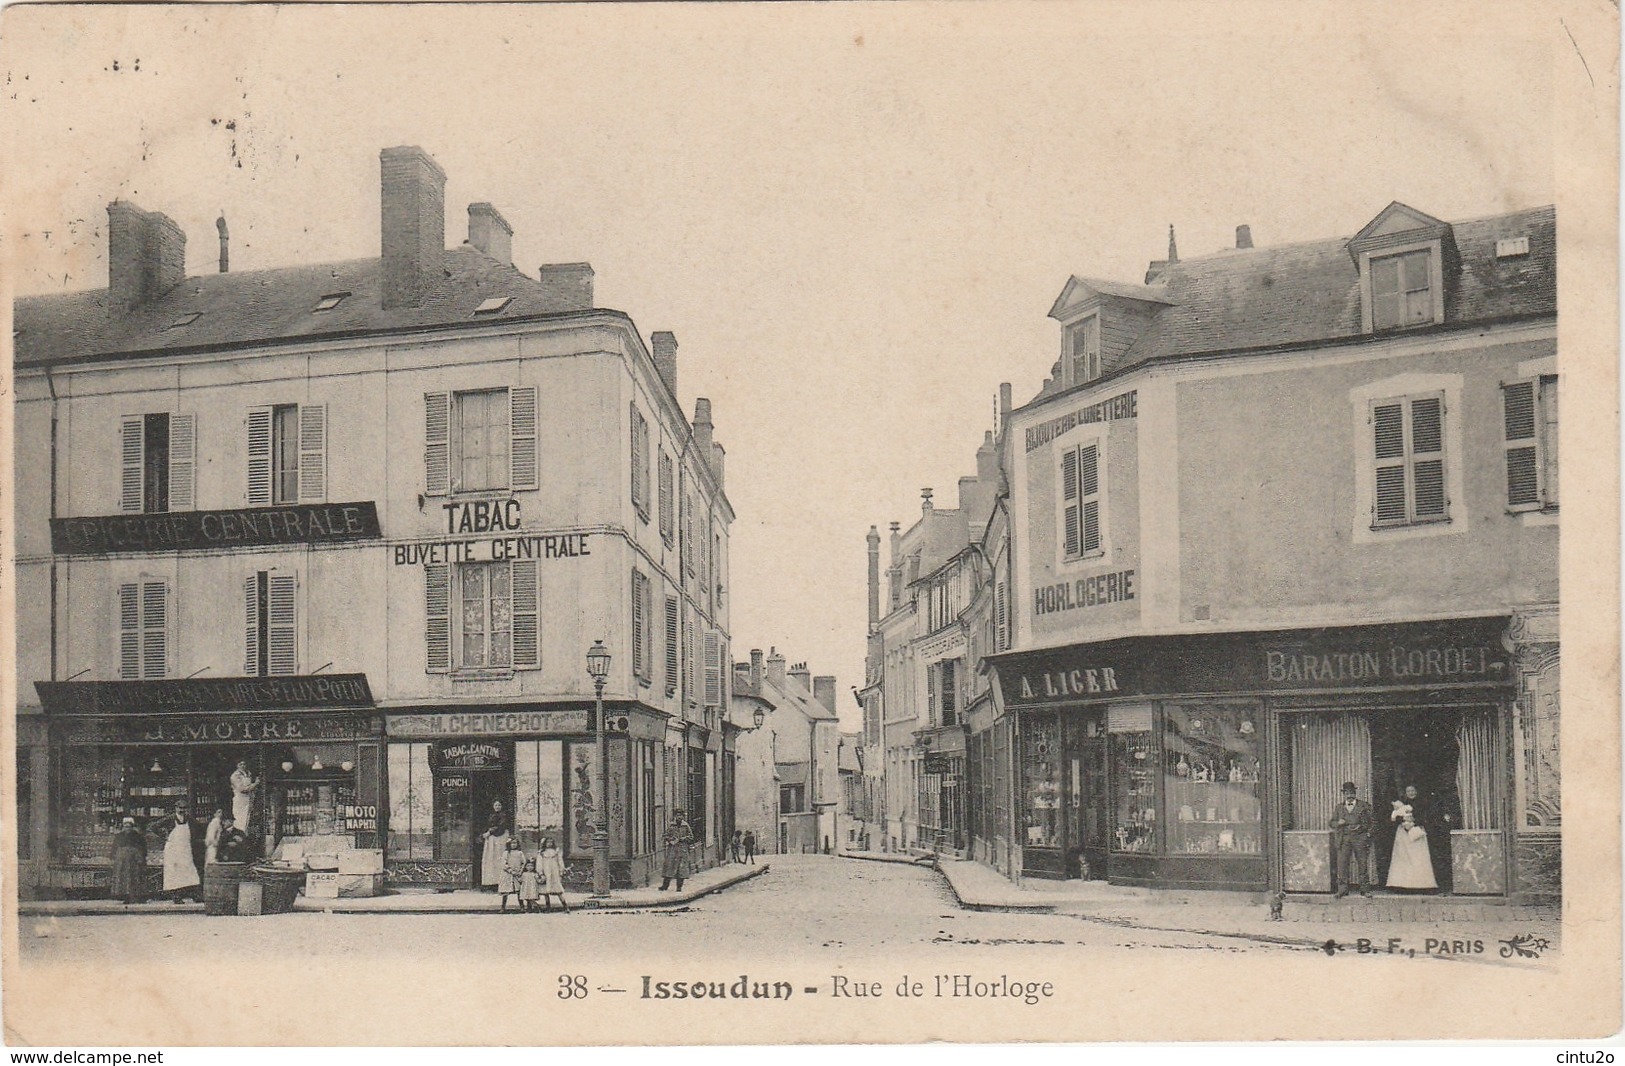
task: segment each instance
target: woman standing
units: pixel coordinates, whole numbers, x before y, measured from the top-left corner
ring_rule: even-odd
[[[120,830],[114,836],[112,850],[111,892],[114,898],[122,898],[127,905],[142,901],[144,894],[144,880],[147,852],[146,836],[138,830],[133,817],[123,817]]]
[[[494,800],[487,822],[487,827],[481,836],[482,845],[480,873],[480,882],[483,889],[496,891],[500,883],[504,856],[509,833],[509,820],[501,800]]]
[[[205,865],[212,864],[217,861],[218,849],[223,831],[224,810],[217,807],[207,827],[204,838],[205,850]]]
[[[238,760],[228,780],[233,793],[232,806],[232,815],[236,826],[246,834],[250,824],[254,794],[260,783],[249,769],[246,760]]]
[[[1406,786],[1406,797],[1393,801],[1390,819],[1399,823],[1396,829],[1391,860],[1386,884],[1390,888],[1421,890],[1434,890],[1438,887],[1433,870],[1426,830],[1417,823],[1413,802],[1417,794],[1414,786]]]
[[[170,894],[174,903],[179,904],[187,897],[196,898],[201,883],[192,850],[192,826],[184,808],[177,805],[172,821],[173,825],[167,836],[163,854],[164,862],[163,889]]]

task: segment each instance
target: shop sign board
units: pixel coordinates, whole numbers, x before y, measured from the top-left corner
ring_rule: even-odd
[[[1031,452],[1080,425],[1132,419],[1137,418],[1137,390],[1131,390],[1105,400],[1090,404],[1025,429],[1024,433],[1025,451]]]
[[[506,769],[510,761],[511,746],[488,741],[453,741],[437,743],[430,749],[431,766],[436,769],[459,770],[486,769]]]
[[[483,538],[397,544],[390,546],[393,563],[398,566],[476,562],[494,562],[520,560],[553,560],[576,559],[592,555],[588,533],[565,533],[561,534],[519,534]]]
[[[952,767],[952,758],[949,754],[940,752],[927,752],[924,756],[924,773],[941,775],[951,773]]]
[[[372,707],[374,701],[365,673],[257,677],[239,677],[133,681],[34,682],[44,709],[48,715],[107,715],[195,713],[217,714],[228,711],[313,710]]]
[[[391,737],[419,737],[473,735],[580,734],[589,732],[591,711],[583,710],[527,710],[410,714],[389,715],[386,729]]]
[[[81,556],[126,552],[144,553],[237,547],[298,546],[377,539],[382,537],[374,501],[297,505],[206,511],[177,511],[160,514],[124,514],[88,517],[55,518],[51,520],[52,550],[59,555]]]
[[[1009,706],[1037,706],[1151,695],[1389,689],[1420,686],[1503,685],[1512,683],[1510,656],[1500,641],[1508,622],[1507,617],[1484,618],[1262,633],[1207,634],[1119,639],[1055,650],[993,657],[1004,701]]]
[[[68,723],[60,734],[63,742],[71,744],[204,744],[242,742],[305,742],[357,740],[377,734],[377,721],[370,715],[211,715],[205,716],[144,717],[77,719]]]
[[[377,805],[345,805],[340,808],[340,814],[345,832],[373,832],[377,830]]]

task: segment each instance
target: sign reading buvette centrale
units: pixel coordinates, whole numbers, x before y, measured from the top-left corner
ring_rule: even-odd
[[[126,514],[51,519],[52,551],[60,555],[97,555],[118,552],[146,552],[282,545],[298,546],[375,539],[382,537],[374,501],[291,505],[215,511],[183,511],[149,514]]]

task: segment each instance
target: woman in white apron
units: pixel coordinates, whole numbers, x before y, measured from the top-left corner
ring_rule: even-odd
[[[164,849],[164,863],[163,886],[165,892],[170,894],[173,901],[178,904],[188,897],[197,898],[200,881],[193,854],[192,826],[184,810],[177,809],[174,816],[174,824],[167,837]]]

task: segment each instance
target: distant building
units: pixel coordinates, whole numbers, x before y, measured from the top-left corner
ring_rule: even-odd
[[[840,816],[843,792],[840,761],[841,737],[836,706],[836,679],[830,675],[812,676],[804,662],[786,668],[785,658],[772,648],[765,657],[759,649],[752,649],[750,663],[735,664],[734,719],[743,723],[759,706],[765,713],[763,728],[740,737],[739,828],[756,830],[760,850],[784,852],[833,852],[841,839]],[[763,822],[770,807],[776,816],[765,837]],[[770,765],[773,773],[770,788],[763,768]]]

